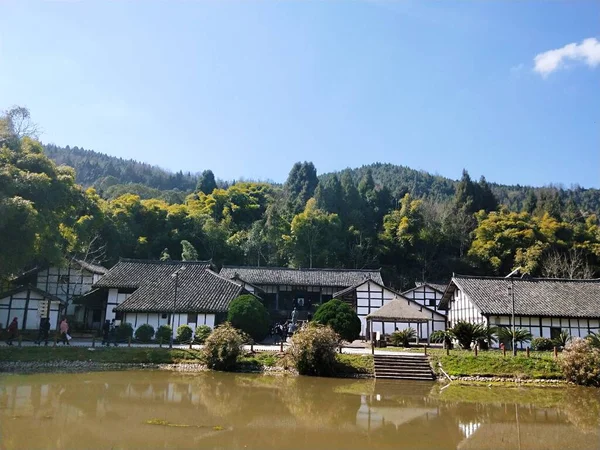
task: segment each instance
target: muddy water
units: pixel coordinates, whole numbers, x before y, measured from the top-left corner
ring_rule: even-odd
[[[0,449],[56,448],[61,449],[104,448],[301,449],[551,449],[600,449],[600,390],[589,389],[450,387],[441,391],[437,384],[418,382],[386,382],[210,373],[188,375],[146,371],[79,374],[0,375]]]

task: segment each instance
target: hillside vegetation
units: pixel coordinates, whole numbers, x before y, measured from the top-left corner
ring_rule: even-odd
[[[0,117],[0,251],[0,279],[8,278],[38,264],[55,264],[67,256],[76,256],[111,266],[119,257],[181,259],[184,241],[187,250],[202,259],[212,259],[217,265],[230,264],[349,268],[382,267],[387,281],[400,290],[411,286],[418,280],[447,280],[452,273],[504,275],[519,265],[533,275],[581,277],[598,276],[600,267],[600,229],[598,218],[599,190],[513,187],[490,184],[483,178],[474,182],[465,170],[459,182],[398,166],[379,164],[319,176],[312,162],[296,162],[283,186],[257,182],[221,183],[209,169],[199,174],[172,174],[151,166],[80,150],[59,157],[58,147],[43,147],[27,129],[14,124],[29,120],[28,111],[20,108]],[[63,163],[72,163],[75,169],[55,164],[48,155]]]

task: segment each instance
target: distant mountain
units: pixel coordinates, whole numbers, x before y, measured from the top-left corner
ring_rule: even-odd
[[[47,155],[58,164],[63,164],[73,167],[76,171],[76,181],[85,187],[93,186],[107,189],[113,185],[134,183],[160,190],[169,190],[190,191],[196,188],[198,176],[189,172],[185,173],[181,171],[173,173],[159,167],[129,159],[124,159],[77,147],[60,147],[48,143],[45,147]]]
[[[194,191],[199,175],[181,171],[174,173],[155,166],[130,159],[124,159],[77,147],[59,147],[48,143],[45,147],[48,156],[58,164],[64,164],[75,168],[77,182],[86,187],[95,186],[105,198],[113,198],[127,192],[138,194],[143,198],[162,198],[171,203],[183,201],[185,194]],[[394,199],[398,200],[407,193],[416,197],[445,202],[453,198],[458,181],[448,178],[404,166],[385,163],[376,163],[353,169],[346,169],[357,183],[369,169],[376,183],[389,189]],[[600,215],[600,189],[587,189],[575,186],[568,189],[561,186],[536,187],[516,185],[504,185],[490,182],[493,191],[500,204],[506,205],[512,210],[522,210],[528,195],[533,191],[538,199],[547,199],[556,197],[562,208],[570,208],[586,214],[592,213]],[[340,175],[342,171],[321,174],[319,178],[323,180],[336,174]],[[219,186],[228,186],[226,182],[218,181]]]
[[[437,175],[433,175],[425,171],[412,169],[408,167],[386,163],[375,163],[352,169],[345,169],[351,173],[353,179],[357,182],[370,170],[377,185],[386,187],[396,200],[402,198],[407,192],[418,198],[426,198],[438,201],[447,201],[453,198],[458,181]],[[537,198],[543,201],[557,196],[561,207],[576,209],[584,213],[592,213],[600,215],[600,189],[587,189],[577,186],[568,188],[558,185],[539,187],[516,185],[504,185],[488,181],[499,203],[504,205],[512,210],[519,211],[523,209],[526,199],[530,192],[535,193]],[[325,179],[336,174],[340,176],[343,171],[322,174],[319,179]]]

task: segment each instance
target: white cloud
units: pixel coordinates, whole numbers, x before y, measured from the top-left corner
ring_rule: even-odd
[[[534,70],[544,77],[564,66],[565,60],[582,61],[592,68],[600,65],[600,42],[595,38],[589,38],[584,40],[580,44],[574,43],[568,44],[561,48],[550,50],[536,55],[534,59]]]

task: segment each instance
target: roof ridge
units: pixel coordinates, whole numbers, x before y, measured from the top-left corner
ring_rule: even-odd
[[[212,259],[204,260],[181,261],[175,260],[170,260],[164,261],[152,259],[146,259],[124,258],[119,258],[119,262],[129,262],[150,264],[167,265],[173,265],[180,264],[189,265],[212,264]]]
[[[227,265],[223,265],[221,269],[248,269],[271,270],[279,270],[302,271],[329,271],[352,272],[380,272],[382,268],[372,269],[356,269],[334,268],[295,268],[272,266],[247,266]]]
[[[242,287],[244,286],[237,283],[231,279],[225,277],[221,275],[210,269],[205,269],[205,271],[210,273],[215,276],[236,286],[240,288],[244,288]]]
[[[565,282],[600,282],[600,278],[582,279],[556,278],[543,277],[515,278],[511,278],[496,276],[469,275],[468,275],[455,274],[452,278],[467,279],[484,279],[488,280],[523,281],[542,281]]]

